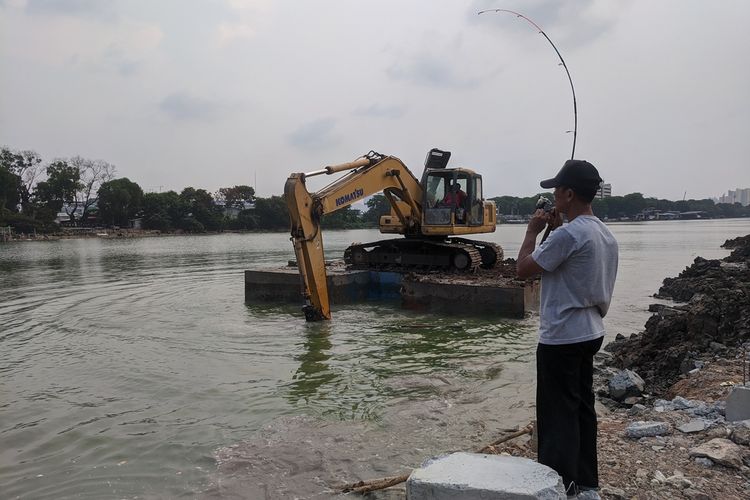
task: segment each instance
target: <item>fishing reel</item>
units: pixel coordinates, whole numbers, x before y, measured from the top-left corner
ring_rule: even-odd
[[[554,203],[544,196],[540,196],[540,197],[536,203],[535,209],[542,209],[546,213],[550,213],[554,208]]]

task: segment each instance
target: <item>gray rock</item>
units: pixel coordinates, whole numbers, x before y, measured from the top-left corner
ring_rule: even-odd
[[[413,471],[406,483],[407,498],[411,500],[447,500],[451,499],[474,500],[493,498],[500,500],[511,499],[538,499],[549,500],[566,498],[561,477],[553,469],[524,458],[460,452],[434,458],[427,461],[419,468]]]
[[[711,467],[715,464],[714,463],[711,459],[703,457],[697,457],[693,459],[696,464],[697,464],[707,468]]]
[[[626,436],[630,438],[637,439],[645,437],[649,437],[658,436],[671,433],[671,425],[667,422],[643,421],[636,421],[629,424],[625,431]]]
[[[712,351],[717,352],[722,352],[726,350],[727,348],[725,345],[717,342],[710,342],[709,347]]]
[[[661,471],[657,470],[654,473],[654,478],[652,479],[652,483],[657,484],[662,484],[666,482],[666,477]]]
[[[608,387],[609,393],[612,398],[616,400],[621,401],[627,397],[634,396],[638,397],[642,395],[645,384],[641,377],[631,370],[622,370],[609,380]]]
[[[606,362],[612,360],[613,356],[612,354],[606,351],[600,350],[594,356],[594,361],[597,362]]]
[[[703,457],[711,459],[714,462],[732,468],[739,469],[743,464],[741,448],[730,440],[721,438],[716,438],[709,441],[689,450],[690,457]]]
[[[689,488],[682,493],[691,500],[714,500],[710,496],[698,490],[692,489],[694,488]]]
[[[680,364],[679,370],[681,374],[688,374],[692,373],[699,368],[696,365],[695,360],[689,357],[685,357]]]
[[[709,424],[705,420],[699,419],[694,419],[687,423],[681,425],[676,428],[684,433],[689,433],[700,432],[708,428]]]
[[[630,397],[626,397],[622,402],[626,405],[632,406],[633,405],[638,404],[643,402],[643,397],[631,396]]]
[[[739,445],[750,446],[750,420],[745,420],[739,422],[732,427],[731,432],[730,439],[734,442]]]
[[[623,489],[618,488],[608,485],[606,485],[601,488],[601,493],[607,497],[616,500],[626,500],[628,497],[626,493]]]
[[[599,494],[597,490],[583,490],[576,495],[576,500],[601,500],[601,496]]]
[[[674,474],[666,479],[666,483],[676,488],[681,489],[685,489],[689,488],[693,485],[691,481],[685,477],[683,473],[679,471],[674,471]]]
[[[575,496],[576,500],[601,500],[601,496],[599,494],[596,490],[584,490]]]
[[[715,426],[707,431],[706,436],[707,439],[724,438],[728,438],[731,434],[731,430],[726,427],[722,426]]]
[[[637,415],[642,413],[647,409],[645,405],[639,404],[635,404],[628,410],[628,414],[631,416]]]
[[[697,406],[698,402],[689,400],[680,396],[676,396],[671,402],[674,409],[679,410],[690,408]]]

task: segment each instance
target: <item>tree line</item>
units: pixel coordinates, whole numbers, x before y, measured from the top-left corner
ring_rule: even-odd
[[[739,202],[734,204],[716,203],[711,199],[689,200],[676,201],[646,197],[641,193],[632,193],[622,196],[615,196],[603,198],[594,198],[592,205],[593,211],[598,217],[607,219],[632,218],[645,211],[656,210],[663,212],[705,212],[707,217],[716,218],[727,218],[750,217],[750,206],[743,207]],[[502,196],[491,199],[497,204],[498,213],[508,215],[525,215],[533,213],[536,203],[540,196],[544,196],[552,201],[552,193],[541,193],[533,196],[525,197]]]
[[[66,215],[66,226],[109,226],[129,227],[138,218],[143,229],[196,232],[231,230],[285,230],[289,228],[289,217],[286,204],[282,196],[256,197],[253,186],[237,185],[220,189],[213,194],[201,188],[186,187],[179,193],[175,191],[145,193],[137,183],[125,177],[116,178],[116,166],[102,160],[92,160],[78,156],[56,159],[46,164],[35,151],[18,151],[3,147],[0,151],[0,226],[10,226],[19,233],[50,232],[60,230],[55,221],[63,211]],[[594,213],[603,218],[633,217],[647,209],[682,212],[701,211],[712,217],[750,217],[750,207],[743,207],[739,204],[716,204],[712,199],[676,201],[644,197],[640,192],[594,200]],[[348,207],[323,217],[322,225],[327,228],[349,228],[376,227],[381,216],[389,213],[390,207],[384,195],[378,194],[366,200],[364,212]],[[548,192],[527,197],[502,196],[493,198],[500,214],[526,215],[533,212],[539,196],[552,197]]]
[[[289,230],[289,216],[285,201],[281,196],[256,197],[253,186],[237,185],[218,189],[214,194],[200,188],[186,187],[182,191],[146,192],[135,182],[126,177],[116,178],[116,166],[102,160],[92,160],[78,156],[56,159],[46,164],[35,151],[15,151],[3,146],[0,150],[0,226],[12,226],[15,232],[23,233],[59,231],[58,214],[65,213],[65,225],[77,227],[85,226],[130,227],[134,220],[139,219],[142,228],[152,230],[198,232],[230,230]],[[347,228],[366,227],[372,216],[364,218],[360,211],[348,207],[323,217],[322,225],[329,228]]]

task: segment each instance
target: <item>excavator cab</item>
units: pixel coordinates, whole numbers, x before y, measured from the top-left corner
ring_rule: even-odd
[[[421,182],[424,192],[423,198],[424,202],[422,228],[423,234],[446,235],[468,234],[494,231],[495,222],[493,204],[484,202],[482,190],[482,176],[469,169],[461,168],[448,168],[447,164],[450,157],[450,152],[432,148],[427,156]]]

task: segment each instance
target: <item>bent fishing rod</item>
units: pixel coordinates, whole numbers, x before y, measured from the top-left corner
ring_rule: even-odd
[[[574,159],[575,153],[577,134],[577,105],[575,91],[571,76],[567,66],[559,50],[548,36],[534,21],[522,14],[508,9],[486,9],[478,12],[478,15],[490,12],[501,13],[507,13],[512,14],[524,20],[537,29],[539,33],[543,35],[555,51],[561,62],[561,64],[565,70],[569,81],[572,93],[574,118],[573,141],[571,159]]]

